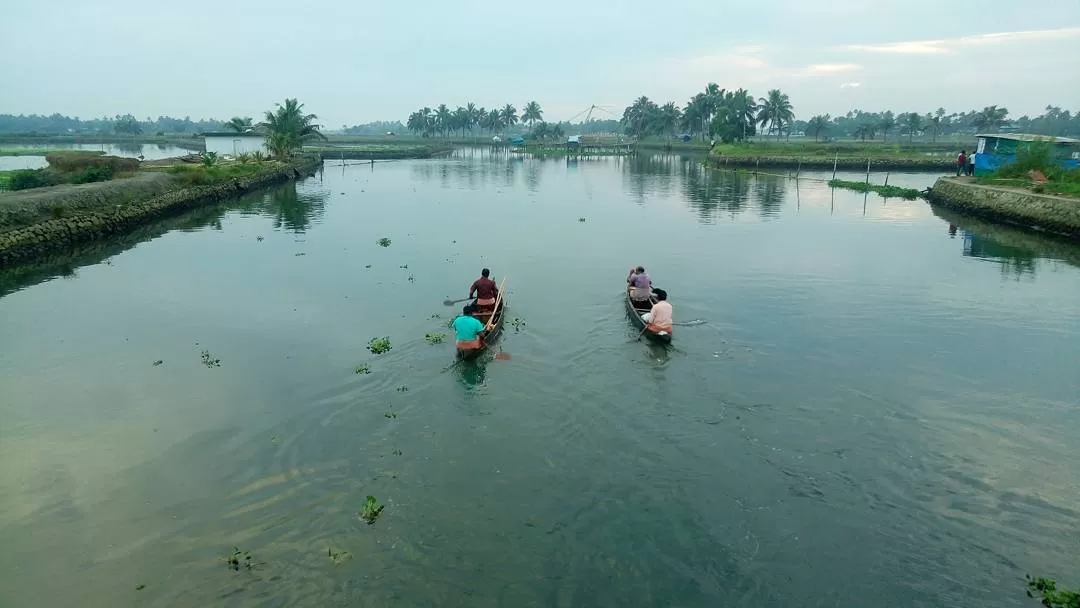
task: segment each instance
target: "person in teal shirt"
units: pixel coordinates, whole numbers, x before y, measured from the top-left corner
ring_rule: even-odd
[[[481,344],[480,334],[486,329],[484,324],[473,315],[476,309],[471,304],[464,307],[461,315],[454,320],[452,325],[456,333],[457,347],[460,349],[472,349],[479,348]]]

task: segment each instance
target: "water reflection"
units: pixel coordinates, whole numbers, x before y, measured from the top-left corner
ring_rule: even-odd
[[[302,233],[318,222],[324,213],[329,192],[310,181],[299,187],[296,181],[220,204],[207,206],[138,227],[127,234],[85,244],[35,260],[34,262],[0,270],[0,296],[58,277],[73,278],[80,267],[101,263],[142,243],[151,240],[171,231],[197,231],[209,228],[221,231],[223,218],[232,210],[247,215],[259,215],[272,218],[274,228],[288,230],[295,233]]]
[[[301,192],[294,181],[250,199],[243,200],[245,204],[239,207],[242,213],[263,215],[272,218],[274,229],[284,229],[296,233],[304,233],[320,221],[325,212],[326,202],[329,197],[329,191],[324,189],[304,188]]]
[[[701,222],[714,223],[721,212],[730,214],[733,218],[749,206],[751,186],[754,180],[753,176],[745,172],[711,170],[698,163],[684,163],[683,168],[683,192],[688,204],[697,211]]]
[[[1080,247],[1068,240],[1050,235],[1036,233],[987,221],[982,219],[962,214],[934,205],[932,209],[933,214],[949,223],[948,234],[955,238],[958,232],[962,240],[962,255],[1000,263],[1002,275],[1016,278],[1025,277],[1033,278],[1040,265],[1065,263],[1080,268]]]

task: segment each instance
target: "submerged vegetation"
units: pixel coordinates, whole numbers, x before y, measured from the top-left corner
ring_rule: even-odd
[[[369,495],[360,509],[359,516],[370,525],[375,523],[376,520],[384,509],[383,505],[379,504],[374,496]]]
[[[389,351],[392,347],[389,337],[375,337],[370,340],[367,347],[370,352],[374,354],[382,354]]]
[[[1080,608],[1080,591],[1067,589],[1058,589],[1056,581],[1042,577],[1033,578],[1026,574],[1027,584],[1027,594],[1031,597],[1039,599],[1043,606],[1050,608]]]
[[[921,196],[921,192],[916,189],[870,183],[858,181],[852,181],[833,179],[828,182],[829,187],[847,189],[862,192],[874,192],[886,198],[901,198],[913,200]]]
[[[220,367],[220,359],[213,358],[208,350],[203,350],[201,354],[201,361],[203,365],[209,368]]]
[[[429,332],[425,334],[425,340],[430,344],[440,344],[444,342],[446,338],[446,334],[441,332]]]

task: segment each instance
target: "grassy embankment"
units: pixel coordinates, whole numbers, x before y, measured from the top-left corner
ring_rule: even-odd
[[[203,164],[184,163],[177,160],[167,160],[142,163],[135,159],[106,156],[95,153],[65,151],[48,155],[49,168],[0,172],[0,190],[12,190],[7,193],[0,192],[0,231],[29,226],[38,222],[99,212],[103,206],[132,204],[174,190],[198,186],[209,186],[252,177],[284,168],[284,162],[262,158],[244,157],[243,161],[223,162],[210,154]]]
[[[867,169],[868,163],[871,169],[916,170],[951,170],[954,166],[954,144],[921,144],[907,145],[896,143],[841,141],[823,142],[801,141],[794,142],[778,141],[755,141],[746,143],[718,144],[709,153],[709,161],[713,166],[796,167],[818,170],[830,170],[834,167],[847,170]]]
[[[385,138],[331,138],[328,142],[303,147],[305,152],[321,154],[326,160],[384,160],[426,158],[451,151],[452,145],[441,141],[391,140]]]

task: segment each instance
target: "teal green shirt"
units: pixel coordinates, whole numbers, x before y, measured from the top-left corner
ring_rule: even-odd
[[[462,315],[456,318],[453,323],[453,327],[456,332],[456,339],[459,341],[471,341],[476,339],[480,332],[484,331],[484,324],[473,316]]]

